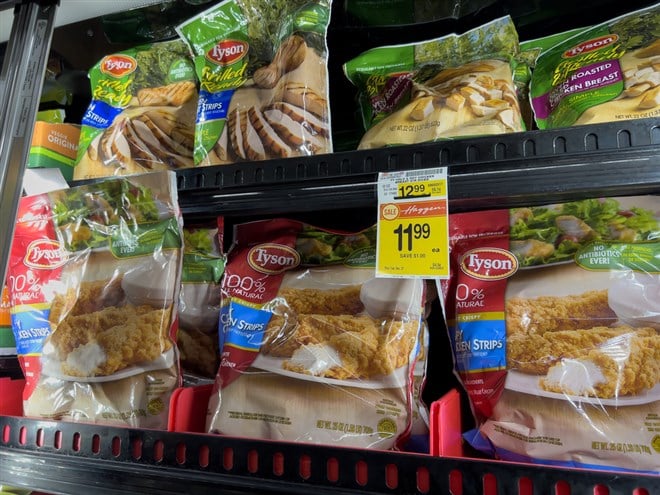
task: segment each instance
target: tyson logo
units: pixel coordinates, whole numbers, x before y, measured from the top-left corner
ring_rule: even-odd
[[[284,245],[271,243],[256,245],[248,253],[248,264],[255,270],[261,273],[270,274],[277,274],[289,269],[296,267],[300,264],[300,255],[292,248]]]
[[[507,278],[513,275],[517,270],[519,266],[518,261],[514,254],[506,250],[498,248],[477,248],[465,253],[461,259],[460,264],[460,269],[466,274],[474,278],[485,280],[497,280]]]
[[[596,50],[614,43],[618,41],[619,37],[616,33],[603,36],[585,41],[565,51],[562,56],[564,58],[569,58]]]
[[[24,259],[24,264],[32,268],[49,269],[53,269],[63,265],[68,259],[68,254],[60,245],[57,241],[43,239],[34,241],[28,245]]]
[[[206,53],[206,57],[213,62],[219,65],[230,65],[240,60],[247,54],[249,46],[246,42],[238,40],[222,40],[215,45]]]
[[[100,68],[101,72],[112,76],[116,78],[121,78],[135,71],[137,67],[137,62],[134,58],[127,55],[120,55],[116,54],[114,55],[110,55],[103,58],[100,64]]]

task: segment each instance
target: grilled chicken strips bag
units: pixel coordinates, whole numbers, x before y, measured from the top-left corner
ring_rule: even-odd
[[[499,134],[523,130],[523,123],[513,78],[513,58],[518,51],[518,36],[510,17],[503,17],[460,35],[455,34],[419,43],[373,48],[343,65],[345,74],[358,89],[365,134],[359,144],[359,149],[428,142],[452,137]]]
[[[180,382],[175,344],[175,326],[182,254],[182,223],[178,206],[174,172],[161,172],[114,179],[23,198],[20,203],[8,271],[12,323],[20,361],[25,374],[24,411],[26,416],[85,422],[126,425],[145,428],[166,428],[170,395]]]
[[[224,303],[221,313],[221,363],[210,403],[207,425],[209,431],[249,437],[384,449],[399,447],[409,434],[412,418],[413,369],[419,352],[423,313],[423,280],[375,279],[375,227],[356,233],[331,232],[292,220],[277,219],[237,225],[223,281]]]
[[[450,216],[451,279],[441,284],[456,369],[470,397],[480,431],[468,438],[474,445],[507,460],[604,469],[613,467],[656,474],[660,468],[658,441],[660,407],[660,196],[644,196],[582,200],[558,205],[458,214]]]
[[[295,0],[284,2],[272,2],[265,0],[227,0],[216,5],[178,27],[179,34],[190,46],[201,85],[195,139],[194,163],[208,165],[318,154],[331,152],[326,33],[330,15],[328,0]]]
[[[146,45],[103,57],[89,72],[92,91],[92,100],[83,118],[74,176],[75,180],[193,167],[193,146],[197,93],[196,78],[192,61],[185,45],[180,39]]]
[[[660,4],[640,10],[588,28],[539,55],[531,80],[530,95],[537,125],[542,129],[630,119],[657,117],[660,113],[660,17]]]

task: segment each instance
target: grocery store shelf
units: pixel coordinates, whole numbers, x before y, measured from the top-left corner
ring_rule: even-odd
[[[272,493],[333,495],[348,494],[396,494],[535,495],[551,493],[558,495],[650,495],[660,493],[660,477],[624,473],[575,470],[476,459],[442,458],[421,455],[285,443],[0,416],[0,482],[53,493],[82,494],[152,494],[207,493],[240,494]],[[375,206],[377,172],[447,166],[449,170],[449,198],[451,211],[493,208],[545,203],[605,195],[660,194],[660,119],[647,119],[441,142],[385,149],[352,151],[319,156],[181,170],[177,172],[181,207],[186,220],[218,215],[255,216],[369,208]],[[54,22],[56,26],[158,3],[162,0],[50,0],[59,5]],[[27,0],[0,0],[0,43],[8,40],[14,5]],[[7,378],[19,373],[14,358],[0,358],[0,369]],[[346,117],[353,117],[353,111],[337,81],[337,104],[350,109]],[[15,74],[4,80],[0,76],[0,92],[26,78]],[[542,10],[540,3],[521,2],[535,16]],[[29,113],[7,119],[14,124],[33,120]],[[360,28],[354,31],[374,41],[378,38]],[[338,30],[334,36],[349,38],[353,32]],[[609,15],[608,9],[598,9],[601,16]],[[363,48],[360,39],[351,45]],[[617,4],[616,8],[627,9],[631,6]],[[5,233],[12,222],[4,222]],[[2,212],[10,218],[4,203]]]
[[[8,417],[0,417],[0,482],[55,492],[75,494],[99,494],[138,493],[142,494],[207,493],[216,489],[228,494],[238,493],[397,494],[521,494],[548,493],[555,487],[554,493],[628,495],[648,495],[660,492],[660,477],[638,476],[622,473],[559,469],[531,465],[469,459],[432,457],[425,455],[328,447],[302,444],[292,444],[207,435],[176,433]]]
[[[271,214],[369,206],[375,204],[377,173],[386,171],[448,166],[450,205],[453,211],[470,209],[493,208],[582,198],[592,196],[658,193],[660,189],[660,119],[647,119],[448,141],[410,146],[347,152],[275,161],[256,162],[182,170],[178,172],[180,201],[184,214],[196,216],[222,211],[224,215],[251,214]]]

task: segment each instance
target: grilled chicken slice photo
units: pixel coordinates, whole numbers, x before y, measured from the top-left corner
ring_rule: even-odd
[[[174,139],[158,126],[154,120],[148,115],[144,114],[133,120],[134,124],[144,124],[159,142],[161,146],[171,153],[186,156],[192,156],[193,152],[192,146],[189,146],[190,143]]]
[[[267,153],[264,147],[264,144],[259,134],[252,123],[252,119],[248,118],[244,119],[247,126],[243,135],[243,148],[249,160],[254,161],[265,160],[267,157]]]
[[[100,138],[98,145],[98,158],[104,165],[121,167],[125,167],[131,158],[131,151],[128,143],[123,134],[127,121],[123,119],[117,121],[111,126],[104,131]]]
[[[190,81],[184,81],[163,86],[151,88],[145,88],[138,91],[137,96],[140,107],[151,106],[173,106],[177,107],[182,105],[196,95],[196,87],[194,82]]]
[[[266,110],[271,109],[275,109],[279,110],[307,128],[312,134],[319,134],[325,137],[329,137],[330,133],[328,124],[310,112],[307,112],[302,108],[286,102],[276,102],[266,107]]]
[[[323,121],[327,120],[328,105],[327,100],[319,95],[310,88],[303,84],[294,82],[291,82],[285,85],[282,97],[283,101],[304,109],[306,112],[310,112]]]
[[[134,125],[126,125],[124,134],[130,147],[132,160],[137,164],[147,170],[152,170],[159,167],[158,166],[161,161],[155,154],[150,147],[138,134],[133,126]],[[151,142],[151,146],[157,147],[157,140],[151,135],[155,142]]]
[[[257,107],[251,107],[248,111],[248,117],[255,131],[259,134],[268,153],[275,157],[285,158],[293,156],[293,152],[291,148],[277,133],[267,121],[263,113]]]
[[[229,135],[232,148],[237,156],[242,159],[245,160],[247,156],[243,144],[244,143],[243,136],[247,129],[247,115],[245,111],[238,108],[236,108],[230,112],[227,122],[229,129]]]
[[[157,160],[161,161],[171,168],[184,168],[193,166],[192,154],[192,150],[188,150],[183,154],[170,151],[162,139],[159,138],[145,122],[138,120],[132,120],[131,124],[136,133],[148,148],[151,153],[155,156]]]
[[[269,123],[278,133],[292,148],[300,150],[304,155],[312,155],[324,148],[324,144],[316,133],[311,132],[304,124],[294,120],[288,115],[277,108],[272,108],[264,110],[264,115]]]

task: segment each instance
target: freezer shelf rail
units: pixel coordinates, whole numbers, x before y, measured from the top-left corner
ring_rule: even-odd
[[[183,493],[194,494],[220,490],[224,493],[412,494],[495,495],[509,494],[530,495],[549,493],[560,495],[649,495],[660,493],[660,476],[639,476],[623,473],[560,469],[530,465],[460,458],[443,458],[424,455],[272,442],[209,435],[180,433],[39,420],[6,416],[0,418],[0,482],[58,493],[79,494],[100,494],[137,493],[144,494]]]
[[[503,208],[566,201],[590,197],[652,194],[660,192],[660,119],[652,118],[464,139],[389,148],[340,152],[333,154],[178,170],[179,201],[183,212],[190,217],[211,216],[220,211],[225,215],[269,215],[296,212],[372,207],[376,204],[376,183],[379,172],[448,166],[450,209],[455,212],[490,208]]]

